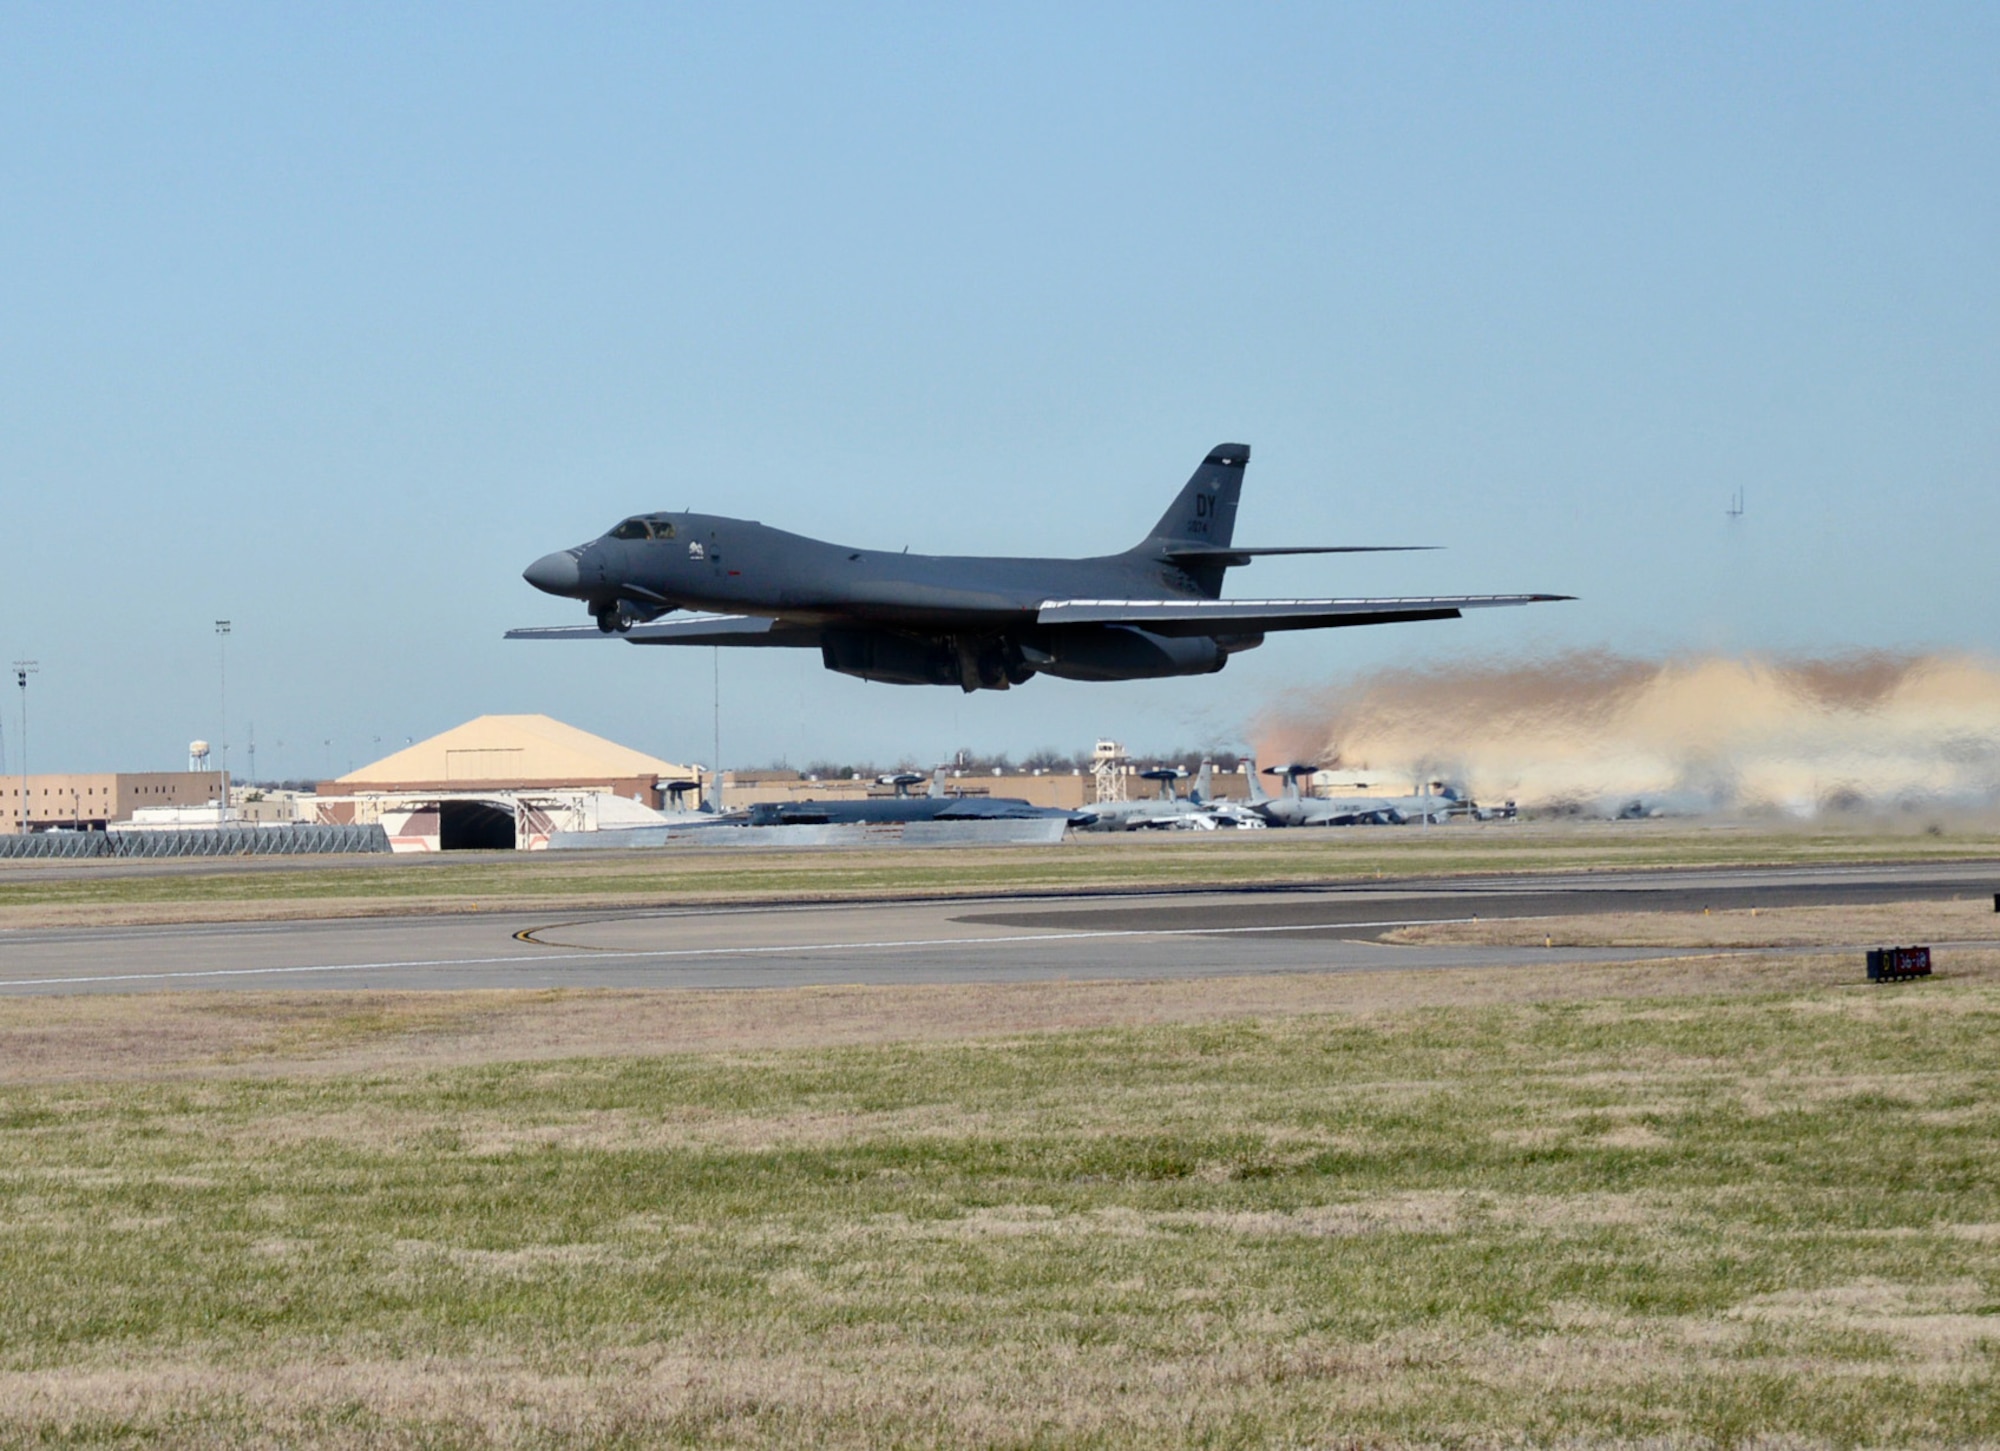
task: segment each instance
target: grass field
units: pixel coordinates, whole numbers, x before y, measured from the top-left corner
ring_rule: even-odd
[[[2000,952],[1947,955],[1937,981],[1867,989],[1852,961],[1810,955],[1605,967],[1173,984],[715,994],[180,996],[0,1003],[0,1415],[0,1441],[41,1445],[993,1445],[1990,1444],[2000,1441]]]
[[[1950,900],[1921,900],[1896,903],[1669,912],[1611,912],[1565,917],[1491,918],[1403,927],[1381,934],[1385,942],[1420,944],[1583,947],[1742,948],[1875,945],[1942,942],[2000,946],[2000,917],[1989,894]]]
[[[133,870],[122,863],[18,862],[0,867],[0,927],[309,917],[517,907],[531,909],[810,898],[1344,881],[1382,876],[2000,857],[2000,835],[1988,831],[1908,832],[1759,829],[1664,822],[1457,825],[1435,829],[1288,831],[1085,836],[1059,846],[993,849],[736,851],[710,850],[504,854],[312,864],[187,862]]]

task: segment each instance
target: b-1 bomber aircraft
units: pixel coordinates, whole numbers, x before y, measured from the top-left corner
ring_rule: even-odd
[[[1466,610],[1568,599],[1554,594],[1223,600],[1225,571],[1260,556],[1378,552],[1412,546],[1234,546],[1231,540],[1250,447],[1225,443],[1210,452],[1146,539],[1123,553],[1080,559],[927,556],[859,548],[819,541],[747,521],[690,512],[634,515],[591,543],[545,555],[523,571],[526,581],[546,593],[584,601],[597,628],[527,628],[508,631],[509,639],[621,638],[633,644],[818,648],[826,669],[883,683],[1003,690],[1042,674],[1083,682],[1211,674],[1273,632],[1457,618]]]

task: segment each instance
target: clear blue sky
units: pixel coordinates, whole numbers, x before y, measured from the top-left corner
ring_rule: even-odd
[[[856,543],[939,552],[1096,553],[1132,543],[1214,442],[1254,444],[1239,541],[1442,544],[1438,555],[1268,562],[1232,575],[1232,594],[1562,590],[1582,601],[1455,622],[1278,638],[1214,678],[1105,687],[1043,680],[1004,695],[897,689],[827,674],[807,651],[724,655],[725,760],[941,757],[949,750],[1228,741],[1276,693],[1376,666],[1561,650],[2000,648],[1994,557],[2000,546],[2000,8],[1989,5],[1170,6],[287,6],[0,6],[0,653],[35,658],[33,764],[48,769],[176,767],[191,736],[221,737],[213,618],[231,617],[227,730],[238,770],[253,722],[262,774],[336,771],[483,711],[543,711],[677,760],[709,757],[710,654],[502,643],[506,626],[582,620],[518,579],[525,563],[643,508],[697,507]],[[18,691],[4,701],[8,766],[18,763]]]

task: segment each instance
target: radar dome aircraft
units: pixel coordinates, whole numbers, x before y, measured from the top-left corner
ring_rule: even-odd
[[[1157,795],[1151,798],[1097,803],[1078,812],[1077,824],[1080,829],[1099,831],[1121,831],[1168,828],[1213,828],[1217,823],[1207,815],[1202,798],[1205,789],[1199,787],[1188,797],[1180,797],[1175,784],[1185,776],[1183,771],[1174,767],[1161,767],[1140,772],[1141,779],[1157,783]]]
[[[1186,798],[1179,795],[1175,786],[1187,773],[1171,766],[1139,772],[1141,779],[1158,783],[1158,794],[1152,798],[1097,803],[1081,808],[1072,818],[1080,830],[1121,831],[1148,829],[1202,830],[1267,826],[1267,819],[1251,810],[1213,797],[1213,762],[1205,759]]]
[[[1396,797],[1353,796],[1325,798],[1302,795],[1299,779],[1314,775],[1319,768],[1306,762],[1266,768],[1263,773],[1285,778],[1285,794],[1274,799],[1261,789],[1253,763],[1250,775],[1252,808],[1275,826],[1312,826],[1401,825],[1413,821],[1444,821],[1458,801],[1455,794]]]
[[[1206,674],[1222,670],[1232,654],[1259,646],[1270,632],[1457,618],[1464,610],[1568,599],[1550,594],[1223,600],[1224,572],[1261,556],[1395,551],[1413,546],[1234,546],[1231,538],[1250,447],[1225,443],[1210,452],[1147,537],[1123,553],[1080,559],[928,556],[846,546],[800,536],[750,521],[690,512],[634,515],[591,543],[545,555],[523,571],[527,582],[546,593],[584,601],[597,627],[516,628],[509,639],[619,638],[633,644],[817,648],[826,669],[880,683],[1004,690],[1039,675],[1094,682]]]

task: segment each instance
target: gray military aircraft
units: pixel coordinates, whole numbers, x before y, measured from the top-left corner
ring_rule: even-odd
[[[1195,783],[1190,792],[1190,799],[1196,803],[1213,819],[1216,826],[1249,829],[1262,829],[1270,824],[1265,816],[1248,805],[1217,796],[1213,789],[1213,760],[1203,759]]]
[[[1176,784],[1186,778],[1186,772],[1176,767],[1155,768],[1139,773],[1141,779],[1156,783],[1157,794],[1151,798],[1087,804],[1071,816],[1078,829],[1094,831],[1167,830],[1208,830],[1243,827],[1261,828],[1268,824],[1260,814],[1212,796],[1213,762],[1204,760],[1186,797],[1179,794]]]
[[[1318,768],[1307,763],[1265,768],[1263,774],[1281,777],[1285,782],[1283,795],[1274,798],[1263,792],[1253,765],[1251,776],[1253,807],[1273,826],[1323,826],[1402,823],[1405,818],[1387,798],[1359,797],[1329,799],[1306,796],[1300,791],[1300,778],[1314,774]]]
[[[1177,829],[1215,829],[1221,822],[1204,803],[1207,766],[1204,762],[1204,774],[1190,796],[1182,797],[1175,784],[1186,777],[1181,768],[1161,767],[1139,772],[1140,778],[1156,784],[1157,794],[1152,797],[1086,805],[1073,817],[1079,830],[1116,831]]]
[[[1285,766],[1265,768],[1264,774],[1285,778],[1285,793],[1279,797],[1268,796],[1256,783],[1256,772],[1252,769],[1252,806],[1274,826],[1301,826],[1403,825],[1412,822],[1444,822],[1456,811],[1473,811],[1449,786],[1439,793],[1391,797],[1344,796],[1325,798],[1302,795],[1299,780],[1317,773],[1318,766],[1296,763]]]
[[[1211,451],[1146,539],[1120,554],[1081,559],[956,557],[897,553],[826,543],[748,521],[688,512],[635,515],[591,543],[545,555],[523,571],[526,581],[545,592],[586,602],[597,628],[537,628],[509,630],[508,639],[622,638],[633,644],[818,648],[826,669],[883,683],[1005,690],[1040,673],[1085,682],[1211,674],[1273,632],[1455,618],[1468,609],[1568,599],[1546,594],[1382,598],[1220,599],[1225,571],[1260,556],[1376,552],[1411,546],[1233,546],[1233,528],[1250,447],[1226,443]],[[661,617],[682,609],[700,612],[676,620]]]

